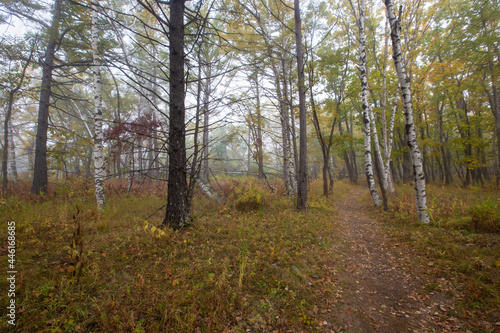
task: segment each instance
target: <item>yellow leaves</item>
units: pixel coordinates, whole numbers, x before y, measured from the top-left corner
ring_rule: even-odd
[[[144,221],[144,226],[143,230],[148,233],[149,232],[152,237],[159,239],[167,236],[167,232],[164,229],[158,228],[155,226],[150,226],[147,221]]]

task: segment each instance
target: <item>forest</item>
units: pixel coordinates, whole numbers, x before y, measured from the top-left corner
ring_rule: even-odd
[[[500,4],[498,0],[327,0],[136,0],[7,0],[0,2],[0,80],[2,183],[0,202],[1,234],[0,329],[8,332],[500,332]]]

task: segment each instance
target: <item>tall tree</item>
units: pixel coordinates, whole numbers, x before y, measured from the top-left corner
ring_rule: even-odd
[[[372,148],[371,135],[371,124],[372,112],[369,100],[369,94],[367,76],[367,71],[366,38],[364,29],[365,13],[366,4],[365,0],[361,0],[359,7],[359,16],[357,20],[359,32],[359,48],[360,52],[359,65],[361,88],[363,132],[364,138],[365,171],[370,192],[375,205],[379,207],[382,203],[379,196],[375,182],[373,172]],[[384,195],[384,207],[388,204]],[[353,13],[356,13],[354,6],[352,6]],[[382,187],[383,194],[386,189]]]
[[[96,200],[98,209],[102,209],[105,202],[104,183],[105,169],[104,171],[103,142],[103,132],[102,128],[103,124],[102,111],[102,91],[101,66],[101,60],[98,48],[98,43],[99,39],[98,32],[98,24],[99,0],[93,0],[91,5],[92,15],[91,27],[92,41],[93,64],[94,92],[94,105],[95,109],[94,120],[94,176],[96,191]]]
[[[3,146],[2,167],[2,192],[4,195],[7,193],[8,177],[8,157],[9,151],[13,152],[13,135],[11,118],[15,95],[21,88],[25,79],[27,69],[31,62],[33,52],[31,52],[28,58],[24,60],[25,64],[22,66],[22,70],[20,74],[15,76],[20,80],[16,83],[8,83],[8,89],[6,86],[8,93],[8,97],[7,108],[4,121],[4,142]]]
[[[169,144],[168,154],[170,163],[169,170],[168,192],[166,214],[163,224],[167,225],[174,229],[179,229],[183,227],[187,221],[186,202],[186,192],[187,188],[186,171],[186,153],[185,130],[185,78],[184,65],[185,61],[184,46],[184,22],[185,0],[169,0],[170,8],[169,36],[170,78],[170,96],[169,105],[170,109]]]
[[[410,85],[410,79],[406,73],[405,69],[402,62],[401,45],[400,35],[401,31],[401,26],[395,12],[393,0],[384,0],[387,14],[391,29],[391,36],[393,48],[393,58],[399,82],[404,107],[405,125],[405,129],[407,137],[407,143],[412,157],[414,185],[416,200],[418,218],[422,223],[430,223],[430,218],[427,210],[426,199],[425,178],[422,163],[422,159],[418,145],[413,116],[411,96]]]
[[[308,182],[307,175],[307,132],[306,109],[306,104],[305,87],[303,47],[301,25],[301,18],[299,0],[294,0],[294,8],[295,30],[297,67],[298,77],[299,107],[299,130],[300,132],[298,180],[297,193],[297,209],[300,210],[306,209],[308,204],[308,197],[307,186]]]
[[[44,57],[39,61],[42,68],[42,79],[39,104],[35,150],[35,158],[33,182],[31,192],[37,194],[43,193],[47,192],[48,182],[47,151],[47,138],[49,114],[52,84],[52,75],[57,44],[59,40],[59,30],[62,7],[63,0],[55,0],[52,15],[52,21],[48,31],[47,46]]]

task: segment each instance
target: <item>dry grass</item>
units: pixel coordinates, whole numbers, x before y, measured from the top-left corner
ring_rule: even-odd
[[[416,222],[415,206],[413,188],[406,186],[397,187],[398,195],[392,198],[392,204],[389,212],[379,214],[379,218],[385,220],[389,231],[393,237],[410,245],[418,250],[422,256],[415,257],[416,264],[426,265],[432,263],[431,271],[436,275],[450,281],[453,287],[450,291],[457,300],[457,315],[466,319],[480,331],[491,331],[496,329],[489,323],[500,322],[500,191],[492,185],[481,188],[439,187],[431,185],[427,187],[429,211],[433,219],[429,226]],[[437,288],[433,285],[428,285],[429,289]]]
[[[91,186],[83,180],[60,186],[44,198],[16,195],[9,198],[0,206],[2,219],[16,221],[17,233],[17,332],[243,332],[249,329],[253,331],[319,331],[322,315],[328,312],[335,301],[331,272],[337,270],[330,251],[338,227],[331,201],[320,196],[320,184],[313,183],[308,212],[296,212],[293,201],[281,194],[270,192],[268,187],[255,180],[221,180],[221,185],[230,200],[219,206],[196,193],[193,223],[178,233],[159,227],[164,211],[154,212],[165,204],[165,191],[163,185],[143,186],[130,195],[121,194],[123,185],[114,183],[108,186],[107,207],[101,212],[95,211]],[[5,319],[7,283],[4,279],[0,283],[0,315]],[[0,261],[7,262],[6,251],[2,247]],[[79,223],[83,229],[80,237],[75,231]],[[0,327],[5,329],[7,325],[3,320]],[[2,229],[2,241],[7,233]]]

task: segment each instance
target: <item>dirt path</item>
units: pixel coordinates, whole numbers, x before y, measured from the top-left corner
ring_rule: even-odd
[[[441,288],[445,288],[444,282],[425,273],[425,267],[417,267],[412,258],[415,254],[411,249],[405,248],[389,238],[382,228],[381,223],[367,216],[367,212],[372,209],[371,203],[364,203],[359,199],[366,196],[366,189],[359,186],[354,188],[336,207],[344,224],[342,237],[345,241],[338,247],[346,247],[339,253],[346,253],[340,258],[341,272],[335,276],[342,289],[342,297],[335,312],[337,331],[352,332],[468,332],[460,324],[458,319],[450,315],[453,311],[452,301],[445,296]],[[435,290],[429,291],[428,285],[438,286]]]

